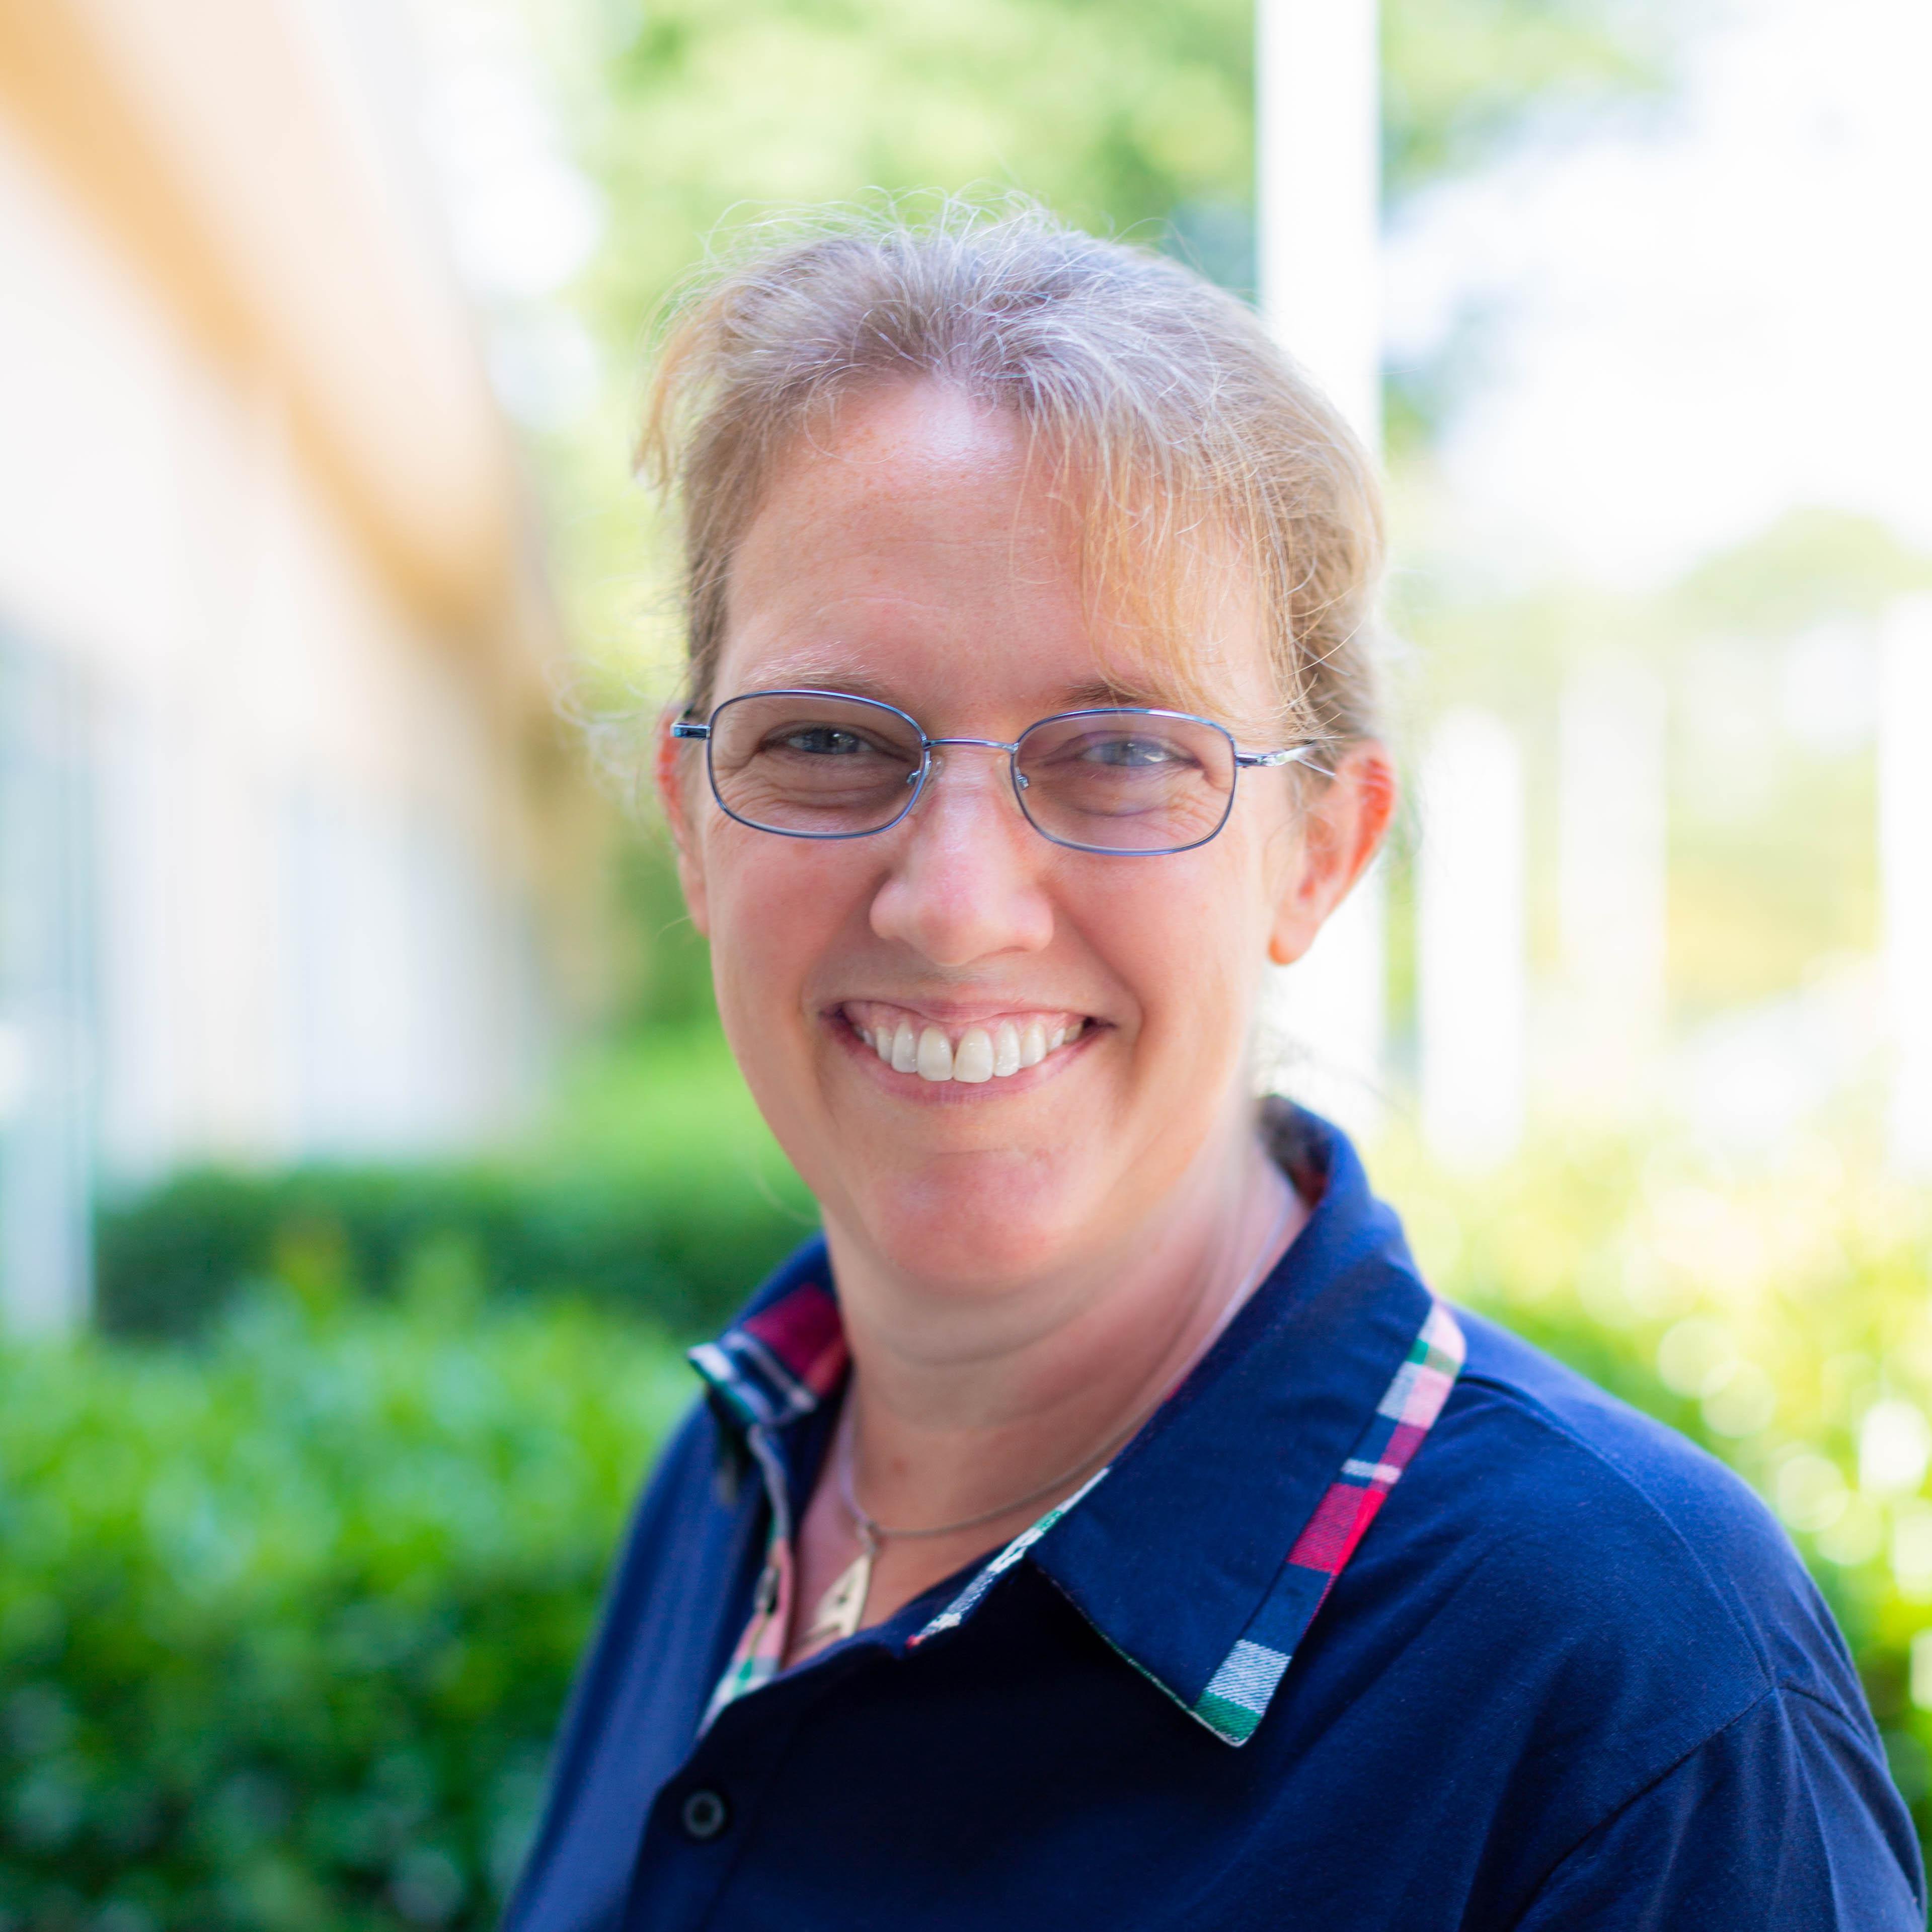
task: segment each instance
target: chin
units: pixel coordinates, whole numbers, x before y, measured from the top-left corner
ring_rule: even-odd
[[[854,1199],[862,1237],[896,1272],[964,1288],[994,1288],[1051,1270],[1058,1256],[1090,1235],[1096,1218],[1074,1204],[1090,1201],[1093,1192],[1058,1170],[1058,1163],[1016,1162],[1010,1157],[965,1156],[934,1162],[926,1171],[892,1181],[877,1180]]]

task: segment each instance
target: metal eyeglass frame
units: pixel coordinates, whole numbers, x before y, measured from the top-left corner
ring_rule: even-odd
[[[1037,719],[1011,742],[963,736],[931,737],[910,715],[884,701],[818,687],[765,688],[742,693],[712,708],[710,722],[679,718],[669,728],[673,739],[706,743],[706,772],[716,802],[727,817],[748,828],[775,836],[823,841],[839,841],[878,836],[901,824],[921,798],[932,771],[932,752],[946,747],[980,748],[1006,753],[1016,800],[1024,820],[1039,836],[1065,849],[1106,856],[1142,857],[1170,856],[1198,848],[1218,836],[1232,814],[1240,772],[1245,769],[1272,769],[1306,761],[1315,741],[1263,752],[1242,752],[1228,728],[1212,719],[1170,710],[1144,706],[1088,706]],[[1218,733],[1228,745],[1234,772],[1221,817],[1210,831],[1183,845],[1144,848],[1096,846],[1062,838],[1044,829],[1028,811],[1024,796],[1028,782],[1018,769],[1018,752],[1028,736],[1048,724],[1097,716],[1169,719],[1204,727]],[[718,785],[713,760],[715,720],[732,705],[755,698],[821,698],[874,706],[902,720],[918,738],[921,748],[919,766],[908,782],[908,794],[898,812],[880,826],[851,832],[799,831],[760,824],[730,809]]]

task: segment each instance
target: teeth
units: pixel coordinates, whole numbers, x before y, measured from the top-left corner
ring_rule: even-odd
[[[919,1037],[915,1068],[922,1079],[934,1083],[944,1082],[952,1078],[954,1058],[952,1049],[944,1034],[930,1025],[924,1029]]]
[[[996,1068],[993,1040],[984,1028],[976,1027],[966,1030],[952,1058],[952,1076],[956,1081],[969,1084],[981,1084],[992,1078]]]
[[[992,1073],[1000,1078],[1009,1077],[1020,1070],[1022,1063],[1020,1036],[1017,1028],[1010,1022],[1000,1022],[993,1042]]]
[[[1041,1063],[1050,1052],[1082,1038],[1089,1023],[1078,1018],[1050,1027],[1043,1018],[966,1026],[955,1044],[945,1028],[896,1016],[888,1010],[874,1026],[862,1023],[856,1013],[849,1016],[854,1035],[897,1072],[916,1075],[934,1084],[952,1080],[974,1085],[1011,1076]]]

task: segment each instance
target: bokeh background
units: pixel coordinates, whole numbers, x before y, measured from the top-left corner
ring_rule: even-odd
[[[812,1215],[730,1066],[657,830],[632,796],[642,725],[676,684],[669,547],[627,463],[652,314],[708,245],[788,204],[940,189],[1030,193],[1075,219],[1179,255],[1262,308],[1384,453],[1393,502],[1391,706],[1410,798],[1394,847],[1313,957],[1274,986],[1262,1076],[1354,1126],[1438,1286],[1525,1331],[1730,1461],[1786,1523],[1848,1631],[1904,1794],[1932,1824],[1932,563],[1930,15],[1913,0],[51,0],[0,2],[0,1932],[488,1926],[530,1832],[549,1738],[626,1502],[689,1391],[679,1346],[722,1319]]]

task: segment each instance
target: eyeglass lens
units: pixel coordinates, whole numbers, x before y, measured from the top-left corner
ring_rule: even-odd
[[[1235,772],[1232,742],[1221,728],[1205,721],[1128,710],[1096,709],[1046,718],[1024,733],[1012,759],[1021,808],[1036,829],[1056,842],[1090,850],[1124,853],[1170,851],[1199,844],[1217,832],[1228,812]],[[890,707],[868,700],[819,694],[757,693],[728,700],[713,713],[708,757],[718,801],[732,817],[756,828],[796,836],[842,838],[883,830],[904,814],[915,794],[924,758],[924,741],[910,721]]]

